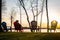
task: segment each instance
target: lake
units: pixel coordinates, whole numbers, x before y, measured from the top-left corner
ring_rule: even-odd
[[[23,32],[31,32],[30,29],[23,29]],[[47,32],[47,29],[41,29],[41,33],[42,32]],[[56,32],[60,32],[60,29],[56,29],[55,33]],[[12,30],[12,32],[17,32],[14,30]],[[40,30],[38,31],[36,32],[40,32]],[[54,32],[53,29],[52,32]],[[49,32],[50,32],[50,31],[49,30]]]
[[[22,30],[23,32],[31,32],[30,29],[24,29]],[[41,29],[41,32],[47,32],[47,29],[46,28],[43,28]],[[60,29],[56,29],[56,31],[55,32],[60,32]],[[15,32],[15,29],[13,28],[12,32]],[[40,32],[40,30],[36,32]],[[8,27],[8,29],[11,29]],[[54,32],[53,29],[52,32]],[[9,30],[10,31],[10,30]],[[49,32],[50,32],[50,31]]]

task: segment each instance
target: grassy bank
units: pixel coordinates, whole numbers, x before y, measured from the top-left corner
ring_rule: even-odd
[[[60,40],[60,33],[22,33],[12,32],[8,32],[6,33],[0,33],[0,40]]]

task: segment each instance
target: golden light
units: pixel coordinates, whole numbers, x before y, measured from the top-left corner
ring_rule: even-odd
[[[53,20],[53,24],[56,24],[57,21],[55,20]]]

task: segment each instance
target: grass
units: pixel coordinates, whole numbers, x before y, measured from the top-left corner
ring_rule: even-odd
[[[0,35],[0,40],[60,40],[60,33],[23,33],[17,32],[19,33],[15,32],[1,32]]]

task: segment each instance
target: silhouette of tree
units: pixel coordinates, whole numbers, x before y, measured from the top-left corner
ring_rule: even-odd
[[[13,7],[10,14],[11,25],[11,29],[12,28],[12,24],[14,20],[14,17],[16,16],[16,12]],[[10,30],[12,31],[12,29]]]
[[[47,22],[47,31],[49,34],[49,22],[48,11],[48,0],[46,0],[46,10]]]
[[[40,28],[41,28],[42,20],[43,10],[44,4],[44,0],[42,2],[42,7],[40,13],[41,11],[41,15],[40,24]],[[41,29],[40,30],[41,33]]]
[[[0,32],[3,32],[1,25],[1,16],[2,12],[1,14],[2,8],[2,0],[0,0]]]
[[[27,21],[28,21],[30,27],[29,17],[27,11],[25,7],[24,0],[19,0],[19,1],[25,12],[27,17]]]
[[[36,15],[38,14],[38,0],[36,0]],[[37,23],[38,21],[38,16],[36,16],[36,18]]]
[[[7,10],[6,4],[6,0],[2,0],[2,10],[5,14],[5,10]]]
[[[35,17],[33,7],[32,5],[33,3],[34,2],[30,1],[31,2],[31,6],[32,10],[31,8],[33,16],[33,20],[35,20]]]
[[[32,0],[30,1],[31,5],[31,8],[33,16],[33,20],[35,20],[36,17],[36,22],[38,18],[38,14],[37,16],[38,12],[38,0]],[[36,16],[34,12],[34,11],[36,11]],[[36,5],[35,6],[35,4],[36,4]]]
[[[2,12],[1,10],[2,16],[1,15],[2,20],[6,19],[2,17],[5,17],[7,18],[6,14],[7,16],[7,10],[6,12],[7,9],[6,4],[6,0],[2,0]]]
[[[30,3],[32,13],[33,15],[33,20],[37,21],[38,23],[37,19],[38,21],[38,16],[41,12],[41,16],[40,25],[41,28],[42,21],[43,9],[45,5],[47,19],[47,30],[48,28],[47,32],[49,32],[49,23],[48,10],[48,3],[47,5],[48,1],[47,0],[43,0],[40,2],[42,2],[40,7],[41,7],[40,11],[39,8],[38,9],[39,5],[38,1],[40,0],[30,0],[31,5]],[[30,26],[29,15],[28,17],[28,12],[25,5],[26,5],[25,2],[25,0],[18,0],[20,4],[23,8],[26,14],[28,23],[29,23],[29,27]],[[35,16],[35,14],[36,14],[36,15]]]
[[[19,7],[20,15],[20,25],[22,22],[21,18],[22,18],[21,10],[21,6],[19,2],[17,2],[17,6]]]

